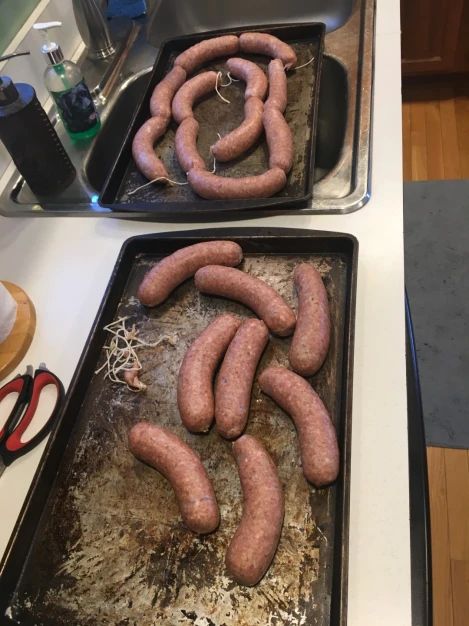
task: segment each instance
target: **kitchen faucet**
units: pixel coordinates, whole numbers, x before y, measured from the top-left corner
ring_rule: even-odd
[[[93,59],[103,59],[115,54],[115,48],[112,41],[102,8],[102,3],[98,0],[73,0],[73,9],[78,29],[83,40],[88,50],[88,55]]]
[[[141,27],[140,23],[130,22],[126,35],[116,48],[111,38],[105,16],[102,9],[103,0],[73,0],[73,8],[78,28],[84,42],[88,50],[88,56],[95,62],[114,55],[99,83],[92,88],[92,95],[97,98],[103,104],[107,99],[118,79],[121,70],[126,60],[131,48],[137,37]]]

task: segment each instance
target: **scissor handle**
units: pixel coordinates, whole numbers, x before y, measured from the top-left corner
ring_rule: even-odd
[[[16,418],[16,416],[22,412],[20,407],[24,407],[27,403],[29,399],[29,389],[27,388],[32,382],[32,378],[26,374],[22,376],[17,376],[0,389],[0,402],[2,402],[6,397],[12,393],[17,393],[18,397],[12,410],[8,418],[0,429],[0,442],[2,441],[8,432],[13,429],[15,425],[13,422]]]
[[[32,394],[29,405],[21,419],[14,430],[6,440],[3,447],[3,462],[7,465],[33,448],[49,433],[58,414],[64,395],[64,389],[60,380],[53,374],[47,370],[40,370],[35,371]],[[36,412],[40,396],[43,388],[51,383],[57,388],[57,399],[54,408],[46,422],[39,432],[34,435],[30,440],[22,443],[21,438],[31,422]]]

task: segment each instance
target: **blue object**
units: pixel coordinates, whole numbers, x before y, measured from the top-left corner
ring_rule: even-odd
[[[146,0],[108,0],[107,13],[108,18],[123,16],[134,18],[144,15],[147,11]]]

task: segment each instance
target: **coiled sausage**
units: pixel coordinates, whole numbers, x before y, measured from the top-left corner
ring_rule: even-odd
[[[243,121],[239,126],[217,141],[211,148],[212,154],[218,161],[225,162],[234,159],[238,157],[252,147],[261,135],[263,128],[263,121],[262,116],[264,108],[262,101],[257,97],[251,97],[246,100],[244,105],[245,117]]]
[[[280,59],[273,59],[268,66],[269,88],[269,94],[265,104],[266,108],[272,107],[278,109],[283,114],[285,111],[287,104],[287,78],[284,67]]]
[[[280,59],[287,70],[297,63],[297,58],[296,54],[292,47],[274,36],[269,34],[256,32],[245,32],[240,35],[239,40],[240,50],[245,53],[254,53],[266,55],[276,59]]]
[[[273,168],[277,167],[283,170],[287,174],[291,170],[293,163],[293,139],[291,130],[282,113],[277,108],[269,107],[264,109],[263,118],[263,123],[267,142],[269,149],[269,167]]]
[[[139,171],[149,180],[153,180],[157,178],[169,178],[168,173],[163,163],[156,155],[153,147],[157,140],[164,134],[169,123],[169,119],[158,116],[149,118],[135,134],[132,144],[132,154],[136,165]],[[164,183],[168,181],[160,181]]]
[[[256,97],[264,101],[268,87],[268,81],[264,72],[257,64],[245,59],[235,57],[227,60],[226,65],[229,71],[235,78],[243,80],[246,84],[245,91],[245,99],[252,97]]]
[[[279,168],[268,169],[264,174],[237,178],[217,175],[197,169],[190,170],[188,174],[188,181],[195,192],[200,196],[207,199],[242,199],[270,197],[277,193],[285,186],[287,181],[285,172]]]
[[[235,35],[223,35],[225,36],[216,37],[204,40],[192,46],[177,56],[174,62],[174,66],[181,66],[188,74],[192,74],[195,69],[200,66],[215,58],[223,56],[231,56],[237,53],[239,49],[239,38]]]
[[[171,116],[171,102],[176,92],[186,80],[186,72],[182,67],[176,66],[155,86],[150,101],[150,111],[152,116],[160,116],[169,120]]]
[[[172,114],[175,120],[179,125],[185,118],[193,116],[193,107],[195,102],[215,89],[217,78],[217,73],[213,71],[210,71],[201,73],[184,83],[176,93],[172,102]]]
[[[197,140],[199,125],[195,118],[191,117],[186,117],[181,123],[176,131],[175,140],[175,150],[178,161],[183,171],[187,173],[190,169],[207,169],[203,159],[200,155],[197,148]]]

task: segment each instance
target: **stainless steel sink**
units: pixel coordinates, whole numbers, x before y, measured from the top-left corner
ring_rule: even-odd
[[[148,2],[151,8],[143,22],[139,36],[132,46],[113,89],[101,106],[102,130],[92,143],[80,146],[72,143],[66,135],[61,122],[57,121],[56,128],[77,169],[78,175],[75,183],[61,194],[40,202],[33,195],[18,173],[14,174],[0,197],[0,214],[11,216],[91,215],[107,215],[111,217],[150,218],[143,213],[120,213],[101,208],[97,202],[98,196],[119,149],[136,106],[146,85],[157,50],[163,40],[183,34],[239,25],[309,21],[324,21],[327,28],[319,107],[314,196],[310,207],[292,212],[299,213],[348,213],[360,208],[369,200],[374,18],[374,0],[314,0],[291,0],[284,2],[277,0],[240,0],[236,2],[220,3],[213,0],[157,0]],[[99,82],[109,63],[84,60],[82,65],[89,85]]]

